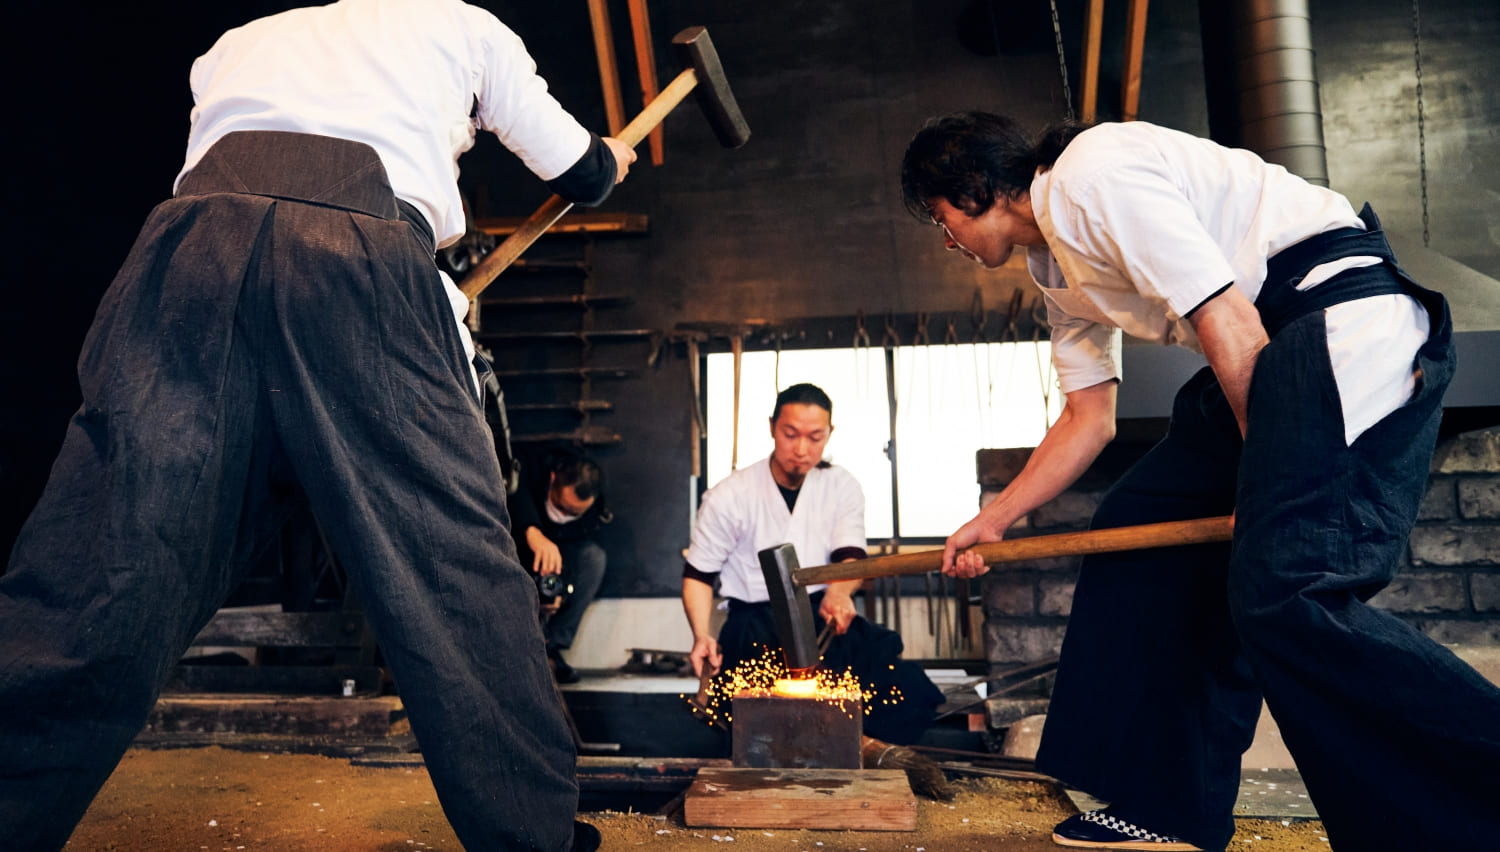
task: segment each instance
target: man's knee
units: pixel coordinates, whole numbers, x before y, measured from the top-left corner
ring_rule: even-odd
[[[601,545],[592,541],[584,541],[579,544],[571,555],[573,565],[564,567],[571,567],[575,574],[580,580],[603,577],[607,564],[607,553]]]

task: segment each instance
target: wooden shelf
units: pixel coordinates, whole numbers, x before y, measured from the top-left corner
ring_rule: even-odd
[[[566,215],[545,232],[550,235],[556,234],[644,234],[649,230],[648,217],[644,214],[587,212],[575,212]],[[493,217],[477,219],[473,222],[475,229],[497,236],[508,236],[519,228],[524,221],[525,217]]]

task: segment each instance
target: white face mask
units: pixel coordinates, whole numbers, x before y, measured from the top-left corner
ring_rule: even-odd
[[[582,514],[570,514],[557,507],[550,498],[545,501],[548,518],[553,522],[559,524],[565,524],[578,520]]]

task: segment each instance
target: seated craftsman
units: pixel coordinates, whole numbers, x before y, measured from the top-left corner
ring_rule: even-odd
[[[804,566],[865,558],[864,497],[854,476],[822,459],[832,429],[830,398],[812,384],[797,384],[780,392],[770,422],[775,448],[769,458],[736,471],[705,493],[694,528],[683,577],[683,604],[695,639],[690,658],[696,674],[706,665],[712,673],[731,671],[743,661],[759,658],[765,649],[781,649],[757,552],[791,542]],[[823,656],[823,667],[835,672],[850,670],[873,699],[864,724],[869,735],[898,745],[916,741],[945,697],[916,663],[899,659],[904,646],[898,634],[858,616],[852,597],[861,580],[808,586],[818,631],[831,621],[834,634]],[[716,575],[729,612],[717,639],[709,633]]]
[[[603,497],[604,475],[598,464],[580,453],[564,449],[552,449],[539,460],[520,460],[520,486],[507,497],[513,534],[522,563],[536,573],[541,601],[547,617],[543,631],[555,678],[560,683],[574,683],[580,678],[561,653],[571,646],[585,611],[597,595],[606,569],[606,550],[595,540],[601,526],[613,520]]]

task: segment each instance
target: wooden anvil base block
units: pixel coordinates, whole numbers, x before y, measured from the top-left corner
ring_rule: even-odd
[[[762,694],[747,691],[737,694],[732,701],[732,764],[738,767],[774,768],[823,768],[856,769],[861,767],[862,720],[863,714],[862,702],[855,700],[836,701]]]
[[[815,829],[881,831],[915,831],[917,804],[904,770],[803,769],[761,769],[732,767],[700,769],[684,800],[684,823],[691,827]]]

